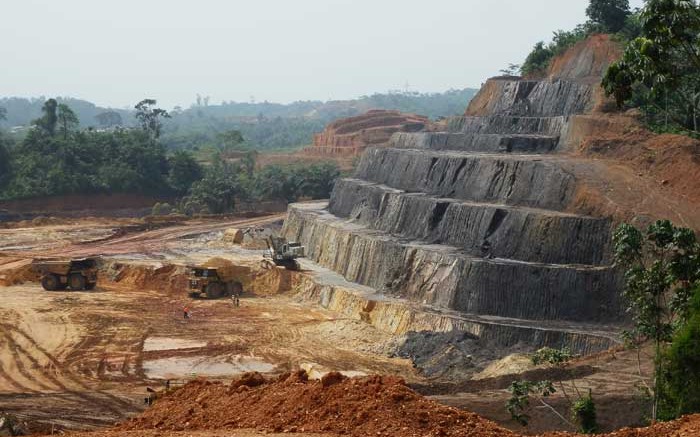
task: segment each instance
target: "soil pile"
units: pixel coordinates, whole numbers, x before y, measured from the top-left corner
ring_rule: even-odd
[[[266,379],[258,374],[247,374],[230,384],[202,381],[192,382],[162,398],[141,416],[125,423],[118,428],[122,431],[150,429],[171,430],[186,430],[252,428],[276,432],[315,432],[361,436],[375,435],[390,436],[506,436],[515,434],[475,414],[438,404],[419,395],[405,385],[404,381],[396,377],[374,376],[349,379],[335,372],[329,373],[319,381],[309,381],[304,371],[281,375],[277,380]]]
[[[36,282],[40,280],[40,277],[37,271],[32,268],[32,259],[0,258],[0,286],[10,286],[20,284],[27,282]]]

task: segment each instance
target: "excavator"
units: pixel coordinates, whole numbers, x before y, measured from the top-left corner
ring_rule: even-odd
[[[211,265],[188,266],[188,292],[191,297],[201,297],[205,296],[210,299],[215,299],[227,296],[240,296],[243,291],[243,284],[246,280],[239,269],[232,265]],[[270,236],[266,241],[269,248],[263,254],[264,258],[269,259],[277,266],[284,267],[288,270],[300,270],[300,265],[296,259],[305,255],[305,248],[300,243],[290,242],[281,237]]]
[[[300,265],[296,258],[305,257],[305,248],[299,242],[288,242],[285,238],[281,237],[270,236],[267,240],[268,249],[264,253],[263,257],[270,259],[278,266],[284,267],[288,270],[300,271]]]

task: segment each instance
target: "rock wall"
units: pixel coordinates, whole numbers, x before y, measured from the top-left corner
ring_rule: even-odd
[[[386,143],[395,132],[415,132],[424,130],[430,126],[430,122],[427,117],[386,110],[371,110],[363,115],[341,119],[329,124],[323,132],[314,136],[313,146],[305,149],[305,153],[309,154],[327,156],[347,156],[358,155],[368,146]]]
[[[565,326],[586,324],[582,332],[626,322],[619,296],[621,277],[611,262],[610,247],[611,221],[604,217],[591,217],[567,213],[581,188],[579,174],[591,173],[588,163],[576,162],[559,152],[563,137],[567,137],[570,117],[591,111],[597,100],[596,80],[615,52],[615,43],[599,35],[579,44],[552,64],[552,69],[543,81],[508,77],[489,80],[463,115],[447,122],[442,131],[396,132],[385,147],[368,147],[362,155],[353,177],[339,180],[328,204],[311,203],[292,205],[282,233],[305,244],[310,259],[343,275],[348,280],[371,287],[377,294],[431,311],[449,311],[460,317],[499,320],[514,329],[508,335],[543,345],[557,345],[567,338]],[[540,342],[513,327],[545,327],[552,336]],[[465,325],[453,329],[470,329]]]

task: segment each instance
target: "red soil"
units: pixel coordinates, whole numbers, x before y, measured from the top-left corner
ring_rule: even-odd
[[[412,114],[405,114],[398,111],[380,110],[371,110],[363,115],[341,119],[329,124],[323,132],[315,135],[313,146],[305,149],[305,153],[310,155],[333,156],[357,156],[368,146],[386,143],[394,132],[421,131],[430,125],[429,120],[425,117]]]
[[[255,428],[261,430],[279,432],[318,432],[356,436],[380,435],[387,436],[506,436],[514,434],[475,414],[438,404],[419,395],[406,386],[403,380],[393,377],[373,376],[349,379],[337,374],[329,374],[320,381],[308,381],[305,373],[302,371],[284,375],[276,380],[266,380],[258,374],[248,374],[229,385],[204,381],[193,382],[157,401],[155,405],[140,416],[119,426],[120,431],[146,429],[179,430]]]

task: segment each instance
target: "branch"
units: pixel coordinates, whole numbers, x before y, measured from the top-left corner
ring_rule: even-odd
[[[547,403],[541,398],[538,397],[538,399],[543,406],[547,408],[558,417],[566,424],[570,426],[573,430],[577,429],[576,425],[571,422],[568,420],[562,415],[553,407]]]

